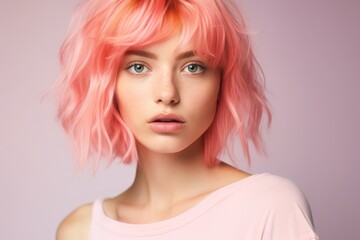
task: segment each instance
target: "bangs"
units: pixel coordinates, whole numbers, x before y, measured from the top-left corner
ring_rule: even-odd
[[[212,67],[218,66],[224,53],[225,43],[225,29],[224,22],[215,1],[199,1],[165,0],[149,1],[143,0],[132,0],[128,1],[121,1],[117,3],[104,30],[104,43],[111,48],[109,58],[114,59],[122,59],[124,53],[130,49],[139,49],[165,40],[176,34],[180,34],[179,49],[191,41],[194,45],[194,50],[198,55],[207,59]]]

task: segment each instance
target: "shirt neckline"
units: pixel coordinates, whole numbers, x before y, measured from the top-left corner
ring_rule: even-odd
[[[179,214],[173,217],[163,220],[151,223],[139,224],[128,223],[113,219],[107,216],[104,211],[102,206],[103,202],[103,199],[98,199],[95,203],[100,214],[100,224],[108,231],[115,233],[118,235],[129,236],[149,236],[170,231],[181,226],[189,223],[203,214],[213,207],[219,202],[226,198],[236,191],[253,182],[257,179],[270,173],[262,173],[260,174],[255,174],[229,184],[215,190],[208,195],[194,206]]]

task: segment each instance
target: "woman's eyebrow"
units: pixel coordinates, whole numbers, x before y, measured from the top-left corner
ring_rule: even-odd
[[[134,55],[139,56],[156,60],[158,59],[157,55],[153,53],[147,51],[141,50],[129,50],[127,51],[126,51],[125,55]],[[176,60],[180,60],[188,58],[193,57],[196,55],[194,51],[191,50],[191,51],[182,52],[176,56]]]
[[[126,51],[125,55],[134,55],[148,58],[157,60],[157,56],[153,53],[147,51],[141,50],[129,50],[127,51]]]
[[[179,54],[176,58],[176,60],[180,60],[188,58],[193,57],[196,55],[194,51],[190,50],[192,51],[187,51]]]

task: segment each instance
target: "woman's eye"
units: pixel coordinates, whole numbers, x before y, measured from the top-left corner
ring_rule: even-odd
[[[198,64],[193,63],[188,65],[184,68],[184,71],[188,73],[195,74],[202,73],[205,69],[206,68]]]
[[[145,66],[146,65],[135,63],[137,64],[132,64],[132,65],[128,67],[128,71],[133,74],[139,74],[144,73],[150,70]]]

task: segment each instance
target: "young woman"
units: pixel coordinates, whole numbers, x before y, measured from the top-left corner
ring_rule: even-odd
[[[101,159],[108,160],[107,164],[117,160],[127,163],[138,163],[134,182],[126,191],[113,198],[99,199],[74,211],[61,223],[57,233],[57,240],[174,239],[287,239],[309,240],[318,238],[314,231],[310,208],[304,195],[290,180],[266,173],[253,175],[223,163],[218,157],[226,149],[230,139],[238,134],[244,154],[249,159],[248,141],[252,142],[258,151],[263,151],[259,128],[264,111],[270,121],[270,115],[260,77],[261,73],[250,46],[248,34],[241,16],[235,5],[229,0],[88,0],[79,5],[66,38],[62,46],[60,57],[63,71],[57,87],[60,94],[58,116],[66,131],[74,141],[79,154],[79,167],[92,164],[95,170]]]

